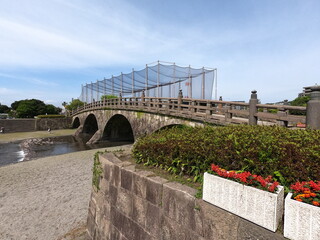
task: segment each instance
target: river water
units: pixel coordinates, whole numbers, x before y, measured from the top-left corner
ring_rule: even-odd
[[[62,137],[55,137],[43,139],[34,139],[14,142],[2,144],[0,144],[0,167],[9,164],[18,163],[24,161],[36,159],[48,156],[58,155],[73,152],[107,147],[118,146],[128,144],[131,142],[103,142],[96,144],[89,145],[85,145],[86,139],[80,138],[76,138],[72,136],[64,136]]]

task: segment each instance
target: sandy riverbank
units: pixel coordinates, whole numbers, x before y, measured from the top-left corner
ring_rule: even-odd
[[[0,167],[0,239],[7,240],[25,240],[23,239],[55,240],[62,236],[69,231],[85,223],[88,209],[88,204],[91,190],[92,164],[93,154],[101,149],[96,149],[48,157],[36,160]],[[110,147],[110,151],[121,148],[123,149],[131,146]]]

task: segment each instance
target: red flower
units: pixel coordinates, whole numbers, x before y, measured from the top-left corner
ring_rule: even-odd
[[[320,203],[316,201],[313,201],[312,204],[316,206],[320,206]]]
[[[216,173],[218,175],[225,178],[228,178],[237,180],[242,183],[248,185],[256,186],[262,189],[264,189],[271,192],[274,192],[279,184],[278,182],[272,182],[272,178],[273,177],[269,176],[265,179],[262,177],[257,175],[253,175],[249,172],[236,173],[235,171],[226,171],[226,170],[219,167],[218,165],[212,164],[211,167],[212,171]]]

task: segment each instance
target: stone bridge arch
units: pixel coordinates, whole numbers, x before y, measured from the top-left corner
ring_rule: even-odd
[[[89,111],[81,113],[73,117],[73,122],[75,122],[75,118],[79,117],[80,125],[75,134],[76,136],[79,135],[88,129],[88,122],[86,123],[88,117],[93,115],[96,119],[98,128],[91,138],[87,143],[90,144],[95,143],[99,141],[108,137],[107,133],[111,134],[111,132],[116,130],[112,130],[113,127],[118,127],[122,125],[116,122],[127,120],[127,124],[130,124],[132,130],[133,140],[134,141],[138,138],[156,131],[167,126],[176,125],[199,126],[203,126],[203,123],[185,119],[162,115],[144,112],[135,111],[117,110],[96,110],[94,111]],[[115,132],[112,133],[116,134]]]
[[[134,142],[134,136],[131,124],[127,118],[121,114],[114,114],[108,121],[103,131],[102,140],[126,141]]]

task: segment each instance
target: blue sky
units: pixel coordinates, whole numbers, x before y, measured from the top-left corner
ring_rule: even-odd
[[[0,0],[0,103],[9,105],[16,100],[35,98],[60,107],[63,101],[69,101],[80,96],[82,84],[128,72],[133,68],[137,70],[144,68],[145,64],[159,60],[171,62],[185,66],[218,68],[218,96],[223,96],[224,100],[248,100],[252,89],[258,90],[258,96],[263,103],[294,99],[304,86],[320,84],[320,0],[270,0],[266,1],[252,0],[218,0],[204,1],[179,0],[175,1],[127,0],[67,0]]]

